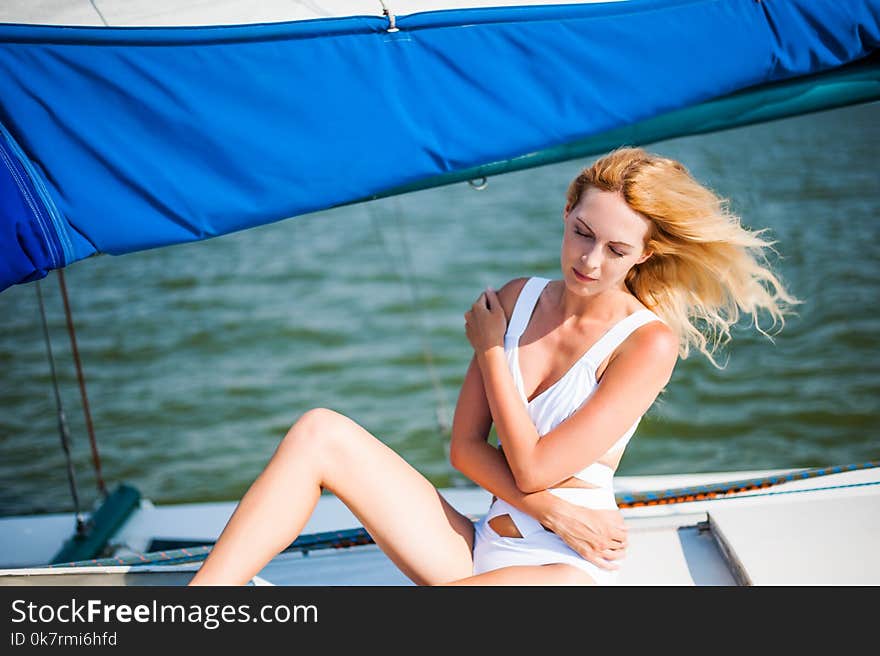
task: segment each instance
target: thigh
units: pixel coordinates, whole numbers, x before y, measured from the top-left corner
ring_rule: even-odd
[[[446,585],[493,586],[498,585],[521,586],[595,585],[595,581],[584,571],[572,565],[554,563],[545,565],[525,565],[504,567],[452,582]]]
[[[394,451],[350,418],[327,409],[310,412],[314,431],[321,435],[324,485],[344,502],[361,522],[377,544],[404,573],[417,584],[436,584],[471,576],[473,569],[472,553],[474,534],[473,522],[450,505],[427,479]]]

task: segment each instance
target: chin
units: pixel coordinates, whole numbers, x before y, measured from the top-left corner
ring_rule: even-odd
[[[573,272],[569,270],[563,279],[568,290],[576,294],[584,296],[592,294],[595,290],[591,290],[587,288],[587,283],[581,281],[576,278]]]

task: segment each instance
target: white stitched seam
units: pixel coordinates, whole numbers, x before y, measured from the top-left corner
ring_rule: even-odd
[[[9,159],[4,149],[0,148],[0,155],[2,155],[4,163],[9,171],[37,221],[45,241],[52,253],[54,263],[59,263],[52,240],[48,236],[37,206],[20,177],[14,165]]]

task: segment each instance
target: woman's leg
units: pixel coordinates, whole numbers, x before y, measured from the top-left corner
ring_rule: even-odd
[[[473,523],[444,500],[431,483],[392,450],[352,420],[332,410],[318,408],[306,412],[290,429],[266,467],[245,494],[209,555],[190,585],[244,584],[298,536],[316,506],[322,487],[330,490],[350,508],[379,546],[408,577],[418,584],[436,584],[463,578],[472,574]]]
[[[523,586],[596,585],[590,575],[574,566],[563,564],[549,564],[547,565],[521,566],[509,566],[493,570],[441,585],[466,586],[500,586],[504,585]]]

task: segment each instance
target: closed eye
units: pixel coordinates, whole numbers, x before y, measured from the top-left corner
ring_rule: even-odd
[[[582,232],[575,227],[575,234],[588,238],[593,238],[593,235]],[[617,257],[624,257],[625,253],[620,252],[610,247],[609,248],[613,254]]]

